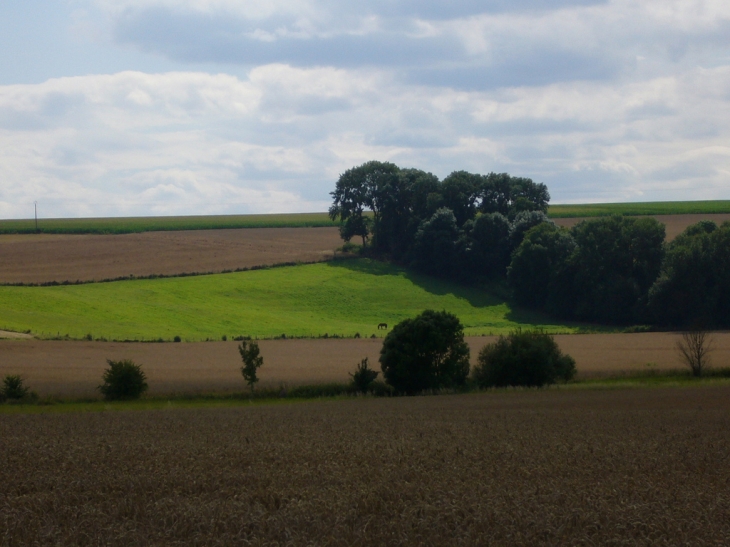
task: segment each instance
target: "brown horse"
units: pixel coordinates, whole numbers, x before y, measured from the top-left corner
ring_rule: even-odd
[[[386,329],[388,328],[387,323],[379,323],[377,327],[379,329],[377,330],[384,329],[388,330]]]

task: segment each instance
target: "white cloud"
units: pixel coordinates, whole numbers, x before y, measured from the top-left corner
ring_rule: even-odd
[[[416,166],[443,176],[456,169],[506,171],[546,182],[557,200],[594,200],[704,198],[725,198],[730,161],[730,68],[695,69],[676,76],[618,85],[584,82],[473,92],[405,84],[379,71],[270,65],[254,68],[246,79],[200,73],[145,74],[134,72],[50,80],[40,85],[0,86],[0,161],[4,171],[0,186],[0,212],[6,216],[27,216],[33,201],[38,200],[48,215],[178,214],[326,210],[329,193],[340,171],[370,159],[391,160],[405,167]]]

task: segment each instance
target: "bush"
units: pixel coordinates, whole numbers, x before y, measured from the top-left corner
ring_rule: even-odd
[[[367,393],[375,380],[380,373],[369,368],[368,358],[366,356],[358,365],[355,373],[349,373],[352,378],[353,388],[357,391],[363,393]]]
[[[263,358],[260,354],[260,350],[257,342],[244,340],[238,347],[239,352],[243,362],[243,365],[240,370],[246,382],[253,393],[255,385],[258,381],[257,373],[257,369],[263,365]]]
[[[24,386],[22,377],[19,375],[7,375],[3,380],[3,387],[0,391],[0,399],[15,400],[19,400],[25,398],[29,393],[29,387]]]
[[[148,388],[146,381],[146,375],[142,370],[140,365],[135,364],[132,360],[125,360],[117,361],[107,360],[109,367],[103,374],[103,384],[97,387],[106,400],[127,400],[138,399]]]
[[[497,341],[484,347],[479,354],[478,363],[474,371],[474,379],[479,387],[529,386],[540,387],[544,385],[554,383],[559,380],[568,381],[575,375],[575,360],[568,355],[563,355],[553,337],[542,332],[517,330],[506,336],[500,336]]]
[[[380,361],[385,380],[399,393],[413,394],[427,390],[458,387],[464,385],[469,372],[469,346],[464,342],[463,328],[458,318],[454,315],[445,311],[439,312],[427,310],[418,316],[398,323],[386,337],[381,350]]]

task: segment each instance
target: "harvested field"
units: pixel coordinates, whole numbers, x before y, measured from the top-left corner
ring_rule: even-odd
[[[224,408],[24,415],[0,415],[0,540],[5,545],[444,545],[727,545],[730,541],[730,465],[730,387],[694,388],[512,392],[454,396],[372,399]]]
[[[194,272],[214,272],[297,261],[310,262],[323,260],[332,256],[334,249],[342,244],[337,227],[318,228],[255,228],[187,231],[163,231],[116,235],[15,234],[0,236],[0,283],[34,283],[100,280],[128,276],[171,275]]]
[[[675,238],[689,226],[697,223],[703,220],[709,220],[714,222],[719,225],[726,221],[730,221],[730,214],[725,213],[723,214],[686,214],[664,215],[653,215],[658,221],[665,224],[666,228],[666,237],[669,242]],[[564,226],[569,228],[584,220],[595,220],[597,217],[577,217],[575,218],[555,218],[551,219],[559,226]]]
[[[239,369],[241,365],[236,342],[178,343],[122,343],[1,340],[0,345],[0,377],[9,374],[21,374],[32,388],[42,395],[71,396],[98,396],[96,389],[108,359],[116,360],[130,358],[143,365],[149,379],[150,394],[224,392],[242,391],[245,387]],[[314,339],[310,340],[265,340],[258,342],[266,364],[258,371],[262,386],[295,385],[331,382],[347,382],[357,363],[367,356],[373,367],[379,371],[378,358],[383,339]],[[683,368],[674,348],[678,335],[669,333],[640,333],[636,334],[562,335],[555,337],[562,350],[576,358],[579,377],[587,378],[629,373]],[[716,367],[730,367],[730,332],[713,334],[715,351],[710,356]],[[474,364],[479,350],[494,337],[468,337]]]

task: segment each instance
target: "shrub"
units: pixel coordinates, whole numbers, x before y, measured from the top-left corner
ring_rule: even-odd
[[[98,387],[99,390],[107,400],[130,400],[139,398],[148,388],[146,381],[146,375],[142,370],[140,365],[135,364],[133,360],[123,360],[117,361],[107,360],[109,367],[103,374],[103,384]]]
[[[381,367],[385,380],[399,393],[413,394],[426,390],[457,387],[464,385],[469,372],[469,346],[464,342],[463,328],[458,318],[454,315],[445,311],[439,312],[427,310],[418,316],[398,323],[385,338],[380,356]]]
[[[369,368],[368,358],[366,356],[358,365],[355,373],[350,373],[354,389],[362,393],[368,392],[372,384],[380,373]]]
[[[238,349],[242,359],[243,365],[240,370],[246,382],[253,393],[255,385],[258,381],[257,373],[257,369],[263,365],[263,358],[260,354],[260,350],[257,342],[243,340],[239,346]]]
[[[25,398],[29,393],[29,388],[24,385],[22,377],[19,375],[7,375],[3,380],[3,387],[0,391],[0,395],[2,399],[15,400],[19,400]]]
[[[178,335],[177,334],[174,338],[174,342],[178,343],[181,342],[181,337]]]
[[[575,360],[568,355],[563,355],[553,337],[543,332],[517,330],[506,336],[500,336],[497,341],[484,347],[479,354],[478,363],[474,371],[474,379],[479,387],[530,386],[538,387],[561,380],[568,381],[575,375]]]

